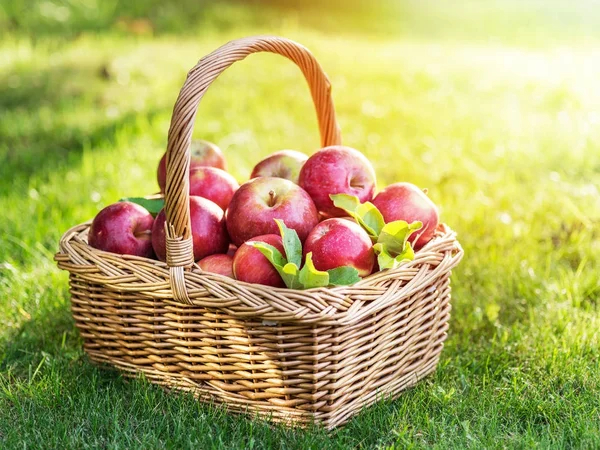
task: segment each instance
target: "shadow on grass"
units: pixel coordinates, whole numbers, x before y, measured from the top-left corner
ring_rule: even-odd
[[[141,111],[130,111],[114,118],[98,115],[97,110],[105,108],[102,92],[106,89],[109,75],[103,70],[103,66],[75,65],[49,66],[42,71],[34,69],[22,69],[16,73],[0,76],[0,106],[3,122],[0,126],[0,180],[0,194],[11,191],[18,182],[26,183],[31,176],[50,174],[61,168],[73,166],[80,163],[84,148],[94,148],[114,142],[116,132],[122,127],[134,127],[140,119],[150,121],[162,111],[163,106]],[[92,113],[94,120],[87,121],[77,115]]]

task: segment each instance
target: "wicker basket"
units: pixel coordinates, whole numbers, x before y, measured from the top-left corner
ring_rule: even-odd
[[[299,291],[245,283],[202,271],[192,260],[188,195],[189,147],[198,104],[211,83],[230,65],[254,52],[265,51],[283,55],[298,65],[307,79],[316,108],[323,146],[341,143],[327,76],[307,49],[289,40],[272,37],[254,37],[232,41],[202,59],[189,73],[175,105],[168,137],[166,201],[167,225],[167,263],[100,251],[87,245],[88,221],[65,232],[56,259],[59,267],[69,271],[72,312],[88,355],[94,362],[111,364],[131,376],[143,372],[148,379],[164,386],[193,392],[200,400],[226,403],[231,411],[256,412],[273,420],[305,424],[316,420],[329,429],[344,423],[363,407],[384,396],[394,396],[435,370],[448,329],[451,269],[459,263],[463,253],[453,231],[441,224],[434,239],[418,252],[413,262],[369,276],[355,285]]]

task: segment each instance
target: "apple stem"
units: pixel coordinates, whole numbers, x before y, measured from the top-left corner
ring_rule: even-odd
[[[424,188],[423,191],[427,196],[428,193],[428,189],[426,188]]]
[[[275,203],[275,199],[276,195],[275,191],[271,190],[269,192],[270,199],[270,203],[269,206],[273,206]]]

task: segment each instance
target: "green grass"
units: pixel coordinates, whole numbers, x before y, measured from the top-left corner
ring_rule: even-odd
[[[376,447],[501,448],[600,448],[600,112],[599,12],[588,1],[564,6],[550,2],[462,2],[449,7],[440,2],[386,4],[376,9],[354,0],[355,15],[335,1],[322,11],[315,0],[298,10],[288,2],[234,2],[218,5],[188,1],[160,6],[166,2],[55,2],[14,1],[0,7],[0,446],[4,448],[372,448]],[[305,432],[229,415],[220,408],[204,406],[185,396],[168,394],[142,380],[130,381],[89,364],[70,316],[67,277],[51,260],[62,232],[121,197],[142,195],[156,191],[155,166],[164,150],[171,109],[188,69],[202,56],[233,37],[266,32],[288,36],[310,47],[331,77],[344,142],[363,151],[375,164],[381,186],[404,179],[429,188],[430,197],[441,206],[443,220],[456,230],[467,255],[453,276],[453,314],[448,341],[437,373],[392,402],[382,402],[331,434],[316,427]],[[232,67],[213,86],[200,106],[195,134],[220,144],[236,177],[243,181],[259,158],[284,147],[313,152],[318,145],[316,122],[306,85],[294,65],[273,55],[256,55]],[[131,20],[147,16],[137,32]]]

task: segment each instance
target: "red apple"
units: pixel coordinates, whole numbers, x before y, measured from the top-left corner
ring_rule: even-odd
[[[239,247],[244,242],[256,236],[280,233],[274,218],[283,220],[287,227],[296,230],[301,241],[305,240],[310,231],[319,221],[317,209],[307,192],[292,182],[281,178],[267,177],[258,177],[243,184],[234,195],[227,211],[227,226],[232,242]]]
[[[191,156],[190,163],[190,171],[197,167],[206,166],[215,167],[226,171],[226,161],[220,149],[215,144],[202,140],[195,140],[191,142],[190,149]],[[159,162],[157,173],[158,182],[161,192],[164,192],[166,184],[166,152]]]
[[[250,178],[263,177],[275,177],[287,179],[297,184],[301,168],[308,158],[308,156],[300,152],[292,150],[283,150],[274,153],[257,164],[252,171]]]
[[[233,271],[233,257],[226,254],[214,254],[201,259],[198,263],[201,269],[205,271],[218,274],[232,278],[234,278]]]
[[[215,253],[225,253],[229,246],[229,241],[226,229],[224,214],[223,210],[213,202],[207,199],[196,196],[190,196],[190,214],[193,243],[194,260],[197,261]],[[162,261],[166,261],[166,246],[165,225],[166,217],[164,209],[159,212],[155,220],[152,232],[152,245],[157,256]]]
[[[409,240],[413,245],[415,249],[419,249],[424,245],[432,238],[439,223],[439,214],[436,206],[423,191],[413,184],[405,182],[399,182],[391,185],[379,192],[372,203],[379,209],[383,216],[386,223],[398,220],[403,220],[409,223],[416,221],[422,221],[423,227],[412,235]]]
[[[319,223],[309,234],[304,245],[304,255],[312,251],[312,258],[315,268],[323,271],[342,266],[351,266],[358,270],[360,276],[364,277],[371,274],[375,261],[375,257],[370,237],[357,223],[348,220],[339,218],[332,218]]]
[[[100,250],[121,254],[126,254],[150,258],[154,257],[152,246],[151,234],[154,218],[146,209],[139,205],[129,202],[119,202],[103,208],[93,220],[88,234],[89,245]]]
[[[195,196],[200,196],[209,199],[218,205],[224,210],[226,210],[233,195],[239,187],[239,185],[233,176],[223,170],[213,167],[201,166],[190,171],[190,195]]]
[[[342,193],[357,196],[361,202],[371,201],[376,185],[376,179],[374,169],[366,157],[356,149],[343,146],[330,146],[320,150],[309,158],[305,163],[300,172],[299,185],[308,192],[320,212],[329,217],[341,217],[347,214],[342,210],[334,207],[329,195]]]
[[[233,259],[233,272],[236,279],[244,282],[261,284],[274,287],[285,287],[285,284],[277,271],[266,257],[257,249],[249,244],[252,242],[263,242],[272,245],[284,255],[284,250],[281,236],[274,234],[266,234],[268,235],[257,236],[246,242],[241,245],[236,252]]]

